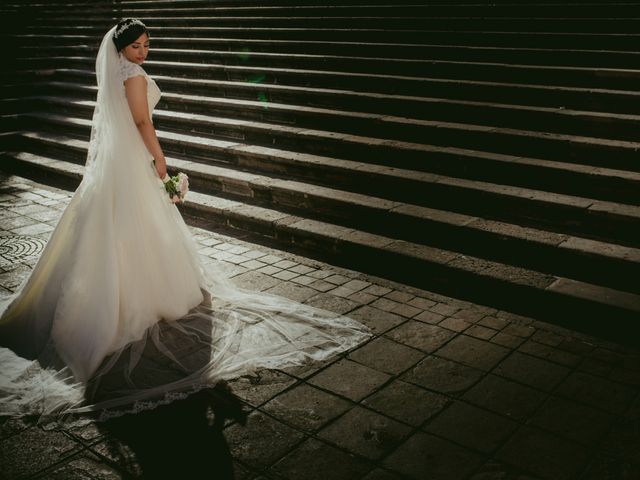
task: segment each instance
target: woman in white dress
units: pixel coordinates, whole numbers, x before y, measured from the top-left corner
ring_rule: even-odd
[[[210,264],[201,263],[196,244],[172,199],[165,190],[166,162],[150,118],[162,93],[141,66],[148,53],[149,34],[142,21],[127,18],[109,30],[102,39],[96,60],[97,94],[85,174],[32,272],[0,309],[0,415],[37,414],[42,422],[73,423],[104,419],[165,404],[223,380],[248,374],[262,368],[282,368],[327,358],[356,346],[371,334],[363,325],[349,318],[263,292],[251,292],[235,286]]]

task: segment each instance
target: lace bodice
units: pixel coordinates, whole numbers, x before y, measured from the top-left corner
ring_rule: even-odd
[[[131,77],[141,75],[147,79],[147,97],[149,112],[149,116],[151,116],[154,109],[161,97],[161,92],[155,81],[149,76],[141,66],[128,60],[120,53],[120,67],[119,74],[122,82]]]

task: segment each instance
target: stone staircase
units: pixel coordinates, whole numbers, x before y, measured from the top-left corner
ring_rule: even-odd
[[[151,30],[152,48],[145,68],[164,92],[153,118],[172,173],[180,170],[190,175],[192,191],[188,202],[180,207],[184,214],[279,242],[281,246],[368,273],[604,335],[630,337],[640,319],[640,54],[640,3],[526,3],[452,1],[439,4],[415,0],[396,5],[387,1],[190,1],[46,2],[9,0],[1,7],[5,24],[1,36],[15,67],[1,74],[3,97],[0,103],[0,168],[73,189],[82,176],[96,91],[93,69],[98,42],[121,15],[142,18]]]

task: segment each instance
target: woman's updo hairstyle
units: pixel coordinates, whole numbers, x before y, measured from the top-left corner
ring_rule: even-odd
[[[113,35],[113,41],[118,52],[133,42],[145,33],[149,36],[148,30],[143,22],[137,19],[131,18],[127,18],[121,20],[117,25]]]

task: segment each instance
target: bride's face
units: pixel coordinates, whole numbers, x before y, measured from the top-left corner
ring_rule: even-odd
[[[149,37],[146,32],[144,33],[132,43],[125,47],[122,51],[123,55],[130,61],[134,63],[141,64],[145,61],[149,51]]]

